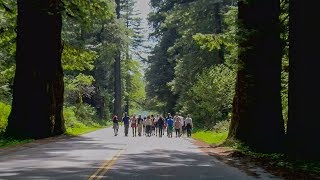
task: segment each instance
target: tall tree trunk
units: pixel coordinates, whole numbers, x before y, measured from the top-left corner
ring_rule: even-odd
[[[214,6],[215,20],[215,33],[217,34],[221,34],[223,31],[223,23],[222,25],[223,18],[221,12],[222,14],[222,10],[223,2],[216,2]],[[223,45],[221,45],[221,47],[218,52],[218,63],[223,63],[224,61],[225,46]]]
[[[318,84],[319,78],[319,72],[320,63],[319,59],[318,46],[313,43],[310,43],[310,40],[314,42],[319,42],[320,38],[319,34],[320,30],[319,26],[313,22],[308,21],[314,19],[318,8],[313,3],[309,2],[294,0],[289,0],[289,19],[289,58],[290,62],[289,71],[289,113],[287,131],[289,146],[289,152],[292,157],[310,160],[320,160],[319,130],[320,124],[318,112],[319,111],[320,93],[320,88]]]
[[[17,38],[16,61],[16,69],[13,88],[13,96],[12,109],[10,114],[6,131],[7,135],[19,137],[38,138],[48,137],[56,134],[60,134],[65,132],[64,120],[62,112],[63,106],[63,95],[64,89],[63,76],[63,72],[61,64],[61,55],[62,51],[61,38],[62,18],[60,12],[56,12],[59,6],[59,0],[38,0],[30,1],[18,0]]]
[[[282,115],[281,98],[280,89],[281,91],[281,55],[279,21],[279,14],[280,4],[278,0],[260,0],[258,1],[239,1],[239,11],[238,18],[241,24],[241,35],[239,44],[240,50],[238,59],[240,63],[236,86],[236,92],[233,105],[233,117],[230,129],[230,138],[234,137],[244,142],[256,151],[265,152],[272,152],[281,150],[284,137],[284,124]]]
[[[114,69],[114,74],[115,76],[114,81],[115,79],[114,85],[114,89],[115,93],[114,98],[114,114],[118,116],[118,117],[120,120],[122,115],[121,112],[122,107],[121,104],[121,98],[122,100],[121,89],[121,53],[122,52],[118,51],[115,58]],[[117,19],[120,19],[120,0],[116,0],[116,9]]]

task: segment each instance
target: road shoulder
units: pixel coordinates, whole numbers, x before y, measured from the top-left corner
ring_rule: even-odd
[[[251,176],[259,177],[263,173],[269,173],[275,176],[280,177],[284,179],[320,179],[320,177],[316,175],[310,174],[292,169],[285,168],[281,168],[274,166],[273,162],[269,162],[264,159],[259,159],[248,156],[230,147],[213,146],[205,142],[196,139],[192,139],[192,143],[197,146],[198,146],[201,151],[209,155],[214,157],[228,165],[239,169],[243,171],[247,174]]]

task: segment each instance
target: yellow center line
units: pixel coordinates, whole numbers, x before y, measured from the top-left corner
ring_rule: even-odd
[[[116,161],[119,157],[120,157],[121,153],[125,150],[123,149],[119,151],[117,155],[113,157],[113,158],[110,162],[108,166],[105,168],[104,167],[104,171],[101,172],[99,176],[96,177],[97,180],[102,179],[104,175],[108,172]]]
[[[110,160],[106,160],[100,167],[88,180],[93,180],[96,176],[99,172],[100,174],[100,170],[101,172],[103,168],[108,165],[108,164]]]
[[[89,176],[91,177],[87,180],[100,179],[104,176],[103,175],[107,173],[108,171],[116,161],[119,157],[121,154],[126,148],[122,148],[124,149],[119,150],[117,154],[110,160],[106,160],[95,173],[91,176]]]

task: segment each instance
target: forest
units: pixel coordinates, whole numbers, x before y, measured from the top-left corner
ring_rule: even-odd
[[[152,32],[146,36],[141,27],[141,19],[138,12],[133,8],[135,0],[95,0],[87,1],[71,0],[67,1],[53,0],[16,1],[0,0],[0,131],[10,136],[17,137],[42,138],[62,134],[77,128],[106,126],[114,114],[121,117],[123,112],[138,113],[145,111],[164,114],[171,113],[190,114],[197,129],[211,130],[221,125],[228,134],[227,140],[239,140],[255,152],[274,153],[284,152],[294,159],[320,160],[320,146],[317,142],[319,123],[316,112],[320,98],[317,83],[317,47],[307,42],[318,37],[319,28],[309,24],[302,19],[312,19],[316,7],[307,7],[302,1],[289,0],[150,0],[151,11],[147,19]],[[148,41],[155,42],[154,46],[144,44]],[[144,53],[149,53],[147,58],[140,56]]]
[[[50,120],[46,113],[41,116],[38,112],[41,107],[47,108],[41,103],[50,103],[45,106],[51,106],[51,111],[58,106],[63,106],[63,118],[60,110],[55,116],[57,122],[63,121],[57,133],[64,132],[66,127],[69,133],[77,129],[104,126],[112,117],[114,110],[115,73],[122,77],[119,82],[121,86],[120,93],[122,102],[130,103],[130,111],[140,111],[145,99],[144,81],[142,76],[140,57],[136,55],[143,49],[142,44],[145,40],[140,26],[141,20],[138,16],[138,12],[133,9],[134,0],[123,0],[118,2],[121,8],[116,12],[116,4],[112,1],[97,0],[93,1],[54,1],[58,4],[51,5],[36,1],[34,5],[39,6],[39,11],[49,11],[58,16],[56,20],[45,19],[39,14],[24,14],[23,9],[19,15],[19,2],[23,8],[29,8],[27,3],[5,0],[1,2],[0,12],[1,28],[0,38],[1,52],[0,69],[1,73],[0,80],[0,131],[5,131],[8,117],[11,111],[12,127],[8,126],[7,130],[20,128],[20,123],[29,123],[24,125],[26,129],[21,129],[17,135],[28,136],[52,136],[48,132],[52,131],[53,125],[45,125],[38,128],[49,127],[44,134],[30,134],[30,130],[40,132],[36,125],[45,119]],[[60,77],[48,77],[57,79],[61,83],[63,79],[64,84],[57,85],[63,95],[60,99],[61,103],[57,102],[59,98],[55,95],[56,105],[52,102],[43,102],[43,98],[39,96],[39,92],[34,85],[40,81],[47,81],[44,79],[38,80],[30,78],[26,81],[22,79],[35,70],[43,77],[54,66],[44,59],[51,57],[52,53],[59,55],[52,59],[52,63],[59,63],[54,71],[59,71]],[[41,49],[51,45],[46,43],[57,40],[61,37],[61,47],[53,52],[48,49]],[[17,28],[21,22],[21,28],[30,29],[26,36],[30,36],[29,42],[19,39],[19,32],[25,30]],[[23,74],[21,81],[16,72],[20,63],[24,71],[28,69],[29,73]],[[121,66],[114,72],[116,56],[121,56]],[[38,115],[25,119],[21,117],[32,111]],[[24,104],[21,110],[19,105],[15,106],[15,99],[22,98],[22,102],[18,100],[17,104]],[[38,16],[36,21],[30,22],[32,17]],[[123,103],[120,108],[124,109],[127,104]],[[58,28],[53,33],[49,28]],[[19,43],[23,48],[19,54]],[[54,86],[52,80],[47,86]],[[52,87],[49,91],[54,91],[56,87]],[[21,92],[13,90],[21,88]],[[60,23],[60,28],[54,25]],[[60,32],[59,37],[53,37]],[[19,58],[20,53],[25,55]],[[50,32],[52,37],[47,37]],[[52,18],[49,14],[46,18]],[[38,98],[42,102],[37,102]],[[45,96],[52,95],[42,94]]]

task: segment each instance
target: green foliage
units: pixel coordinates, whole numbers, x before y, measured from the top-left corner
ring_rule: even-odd
[[[78,49],[74,47],[68,45],[64,47],[64,50],[62,56],[62,62],[64,70],[72,71],[76,70],[81,71],[87,70],[91,70],[95,67],[94,66],[93,64],[97,57],[97,53],[96,52],[82,49]]]
[[[64,116],[66,124],[67,132],[66,134],[71,135],[78,135],[96,130],[110,125],[110,121],[103,121],[98,119],[95,108],[87,104],[81,104],[80,106],[76,107],[74,106],[64,107]]]
[[[225,55],[225,63],[229,66],[235,66],[237,63],[238,54],[237,33],[238,29],[237,22],[237,18],[238,8],[234,6],[229,6],[226,11],[223,15],[223,20],[226,27],[226,28],[222,34],[206,34],[198,33],[194,35],[193,34],[193,39],[197,42],[200,47],[209,51],[217,50],[222,48],[222,46],[224,47],[226,52]]]
[[[6,147],[19,145],[23,144],[34,141],[31,139],[16,139],[4,136],[3,134],[0,134],[0,148],[4,148]]]
[[[219,133],[224,132],[228,132],[230,125],[230,120],[223,120],[225,121],[221,121],[217,123],[216,124],[213,128],[213,131]]]
[[[132,31],[127,28],[123,22],[116,19],[115,12],[115,5],[114,1],[104,0],[92,0],[88,1],[78,0],[62,0],[59,8],[54,10],[62,12],[63,18],[63,25],[62,36],[63,46],[62,61],[65,77],[65,114],[68,131],[73,130],[76,134],[84,129],[95,127],[99,127],[106,124],[104,118],[110,118],[112,109],[113,81],[113,68],[114,56],[116,52],[120,51],[124,53],[129,49],[129,44],[132,43],[131,37],[136,40],[136,46],[139,46],[139,35],[137,34],[139,30],[139,19],[132,17],[132,14],[127,17],[131,20]],[[12,100],[10,87],[12,86],[15,68],[14,56],[16,50],[15,48],[17,8],[17,1],[2,0],[0,4],[0,95],[1,101],[10,104]],[[134,75],[130,76],[133,85],[131,89],[128,93],[139,105],[144,96],[144,86],[141,73],[137,70],[141,67],[136,63],[127,67],[134,68]],[[3,110],[3,104],[1,104],[0,132],[4,129],[6,120],[5,114],[7,110]]]
[[[77,77],[70,76],[66,76],[65,79],[65,95],[66,103],[70,104],[81,103],[79,104],[83,103],[83,97],[88,97],[90,98],[94,92],[94,88],[92,85],[93,81],[94,83],[94,79],[93,77],[89,75],[85,75],[81,73],[76,76]]]
[[[282,105],[282,109],[285,126],[285,128],[287,128],[288,114],[288,94],[289,74],[289,59],[288,55],[289,45],[288,39],[289,33],[289,13],[288,15],[289,7],[289,2],[286,0],[281,0],[281,5],[280,26],[282,43],[283,51],[282,63],[281,82],[281,87],[282,87],[281,91]]]
[[[148,103],[153,107],[159,111],[164,111],[169,104],[171,100],[175,100],[175,110],[185,114],[192,114],[196,126],[211,128],[218,122],[229,118],[234,85],[236,62],[238,52],[236,38],[237,26],[236,22],[237,18],[237,7],[231,6],[233,2],[209,1],[187,1],[183,2],[179,1],[162,1],[154,0],[150,2],[154,11],[149,16],[149,22],[154,26],[154,31],[151,35],[157,38],[158,42],[154,49],[152,56],[149,57],[149,69],[146,74]],[[222,52],[224,56],[224,62],[221,58]],[[216,65],[223,64],[222,67]]]
[[[11,106],[4,103],[0,102],[0,133],[4,132],[5,129],[7,125],[8,117],[10,113],[11,109]]]
[[[201,48],[193,38],[194,35],[200,33],[205,34],[212,33],[216,33],[215,29],[219,28],[221,25],[217,24],[215,20],[215,2],[194,1],[194,3],[176,4],[172,10],[173,11],[168,12],[162,28],[176,28],[179,35],[179,38],[175,41],[174,45],[169,48],[168,52],[173,56],[176,61],[176,65],[174,69],[174,79],[170,83],[173,92],[179,95],[177,110],[181,110],[181,105],[187,101],[189,97],[186,95],[196,80],[196,76],[201,73],[203,69],[207,68],[219,62],[218,52],[217,49],[213,51],[209,51]],[[196,19],[201,19],[201,21],[196,21]]]
[[[125,97],[129,98],[129,112],[135,113],[134,112],[144,109],[143,108],[144,102],[146,98],[145,87],[145,86],[142,73],[140,72],[141,66],[140,62],[135,60],[127,59],[122,65],[123,68],[125,73],[123,75],[125,83],[124,82]]]
[[[262,153],[257,153],[251,150],[249,147],[238,141],[227,140],[227,141],[222,145],[231,147],[235,150],[241,153],[246,156],[250,157],[251,159],[255,159],[271,165],[274,167],[288,169],[292,171],[297,171],[310,174],[320,175],[320,164],[319,162],[311,161],[306,161],[296,160],[288,158],[288,156],[282,153],[268,153],[270,154]]]
[[[9,88],[12,83],[14,72],[15,67],[14,63],[15,43],[16,34],[15,32],[17,11],[16,6],[16,1],[2,0],[0,7],[0,50],[1,48],[0,55],[0,100],[9,103],[11,102],[11,93]]]
[[[228,133],[227,131],[216,133],[218,132],[209,131],[205,131],[199,130],[195,132],[192,135],[193,138],[203,141],[210,144],[221,144],[227,137]]]
[[[286,70],[288,67],[288,57],[284,56],[283,61],[283,69],[281,75],[281,87],[282,87],[281,91],[282,107],[283,117],[285,124],[285,128],[287,128],[288,114],[288,90],[289,78],[289,74],[287,70]]]
[[[66,135],[72,136],[76,136],[91,132],[98,130],[104,127],[94,127],[82,126],[78,126],[80,127],[68,128],[67,129]]]
[[[195,121],[196,126],[201,127],[205,127],[209,128],[213,126],[217,123],[224,120],[228,119],[232,109],[232,100],[234,93],[235,71],[224,65],[218,65],[204,71],[199,77],[189,92],[189,99],[183,107],[184,112],[191,113]]]
[[[225,40],[223,38],[220,34],[216,35],[206,34],[197,33],[197,34],[193,36],[194,40],[196,40],[199,45],[200,45],[201,49],[208,49],[210,51],[217,49],[220,49],[222,44],[224,44]]]
[[[63,8],[65,9],[64,14],[67,17],[74,19],[74,20],[79,22],[84,25],[88,28],[92,27],[92,21],[97,18],[101,21],[104,21],[115,17],[115,12],[114,14],[115,9],[114,5],[112,1],[106,0],[93,0],[89,1],[81,0],[64,0],[63,3]]]
[[[78,120],[79,121],[83,123],[88,125],[92,125],[97,124],[93,122],[96,120],[96,111],[92,106],[85,104],[81,104],[80,106],[75,109],[75,113]]]

